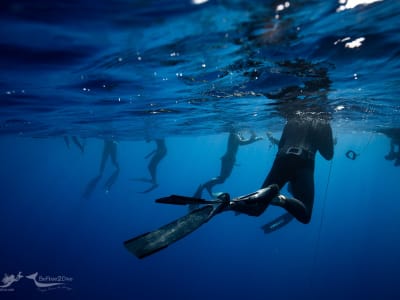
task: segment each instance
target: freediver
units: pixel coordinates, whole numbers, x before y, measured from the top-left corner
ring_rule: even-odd
[[[104,139],[102,155],[100,163],[99,172],[97,176],[90,180],[85,189],[83,196],[85,198],[89,198],[99,181],[103,175],[105,168],[107,162],[110,157],[111,161],[115,168],[115,170],[107,180],[104,187],[107,194],[116,181],[119,175],[120,170],[119,165],[117,159],[117,142],[113,139]]]
[[[147,155],[146,154],[145,159],[147,159],[151,157],[150,161],[148,165],[148,169],[150,174],[150,179],[146,178],[142,178],[134,179],[135,180],[147,182],[151,183],[151,186],[147,189],[140,193],[148,193],[158,187],[157,174],[157,168],[160,162],[167,154],[167,149],[166,145],[165,140],[161,138],[156,138],[158,139],[154,139],[154,140],[156,144],[156,149],[151,152]],[[150,139],[146,141],[148,142],[152,141]]]
[[[253,143],[262,139],[262,137],[257,137],[254,131],[250,131],[250,137],[246,140],[241,133],[236,131],[231,127],[228,138],[227,145],[227,149],[225,153],[221,158],[221,165],[220,172],[219,176],[213,178],[203,184],[199,185],[194,195],[197,198],[201,198],[202,193],[203,189],[207,190],[210,196],[214,196],[212,192],[213,186],[224,183],[229,176],[230,176],[235,165],[237,152],[238,152],[239,146],[248,145]]]
[[[390,147],[389,152],[385,157],[386,160],[393,161],[394,159],[394,165],[396,166],[400,166],[400,128],[386,128],[388,129],[383,129],[379,131],[383,133],[390,138]],[[397,151],[395,151],[396,145],[397,147]]]
[[[311,218],[314,199],[314,180],[315,158],[317,151],[327,160],[333,159],[334,146],[331,126],[327,118],[321,115],[316,117],[311,115],[300,115],[294,116],[288,120],[284,128],[278,147],[278,151],[271,169],[262,186],[264,188],[272,184],[277,184],[280,190],[287,183],[289,183],[289,189],[294,198],[291,198],[280,195],[272,200],[271,204],[282,207],[299,221],[305,224],[309,223]],[[261,203],[256,210],[260,214],[265,210],[266,206]]]
[[[278,151],[271,169],[262,186],[267,186],[272,183],[278,184],[280,189],[288,182],[288,192],[295,198],[289,198],[281,195],[272,200],[271,205],[282,206],[287,212],[262,227],[265,233],[270,233],[288,224],[295,218],[305,224],[309,223],[311,218],[314,199],[314,178],[315,158],[317,151],[327,160],[332,160],[334,151],[334,146],[337,141],[333,137],[330,123],[331,115],[326,110],[324,105],[327,101],[327,95],[331,82],[327,74],[327,69],[302,60],[297,60],[293,62],[284,62],[279,64],[290,69],[300,71],[310,75],[310,80],[306,80],[302,86],[289,86],[282,89],[277,93],[266,93],[267,97],[276,101],[278,111],[287,121],[280,140],[275,139],[269,132],[267,135],[272,144],[278,144]]]

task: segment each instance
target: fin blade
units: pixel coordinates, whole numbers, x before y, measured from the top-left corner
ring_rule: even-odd
[[[261,228],[264,232],[266,234],[271,233],[285,226],[291,222],[294,218],[291,214],[287,213],[284,214],[278,217],[272,221],[262,226]]]
[[[208,205],[195,210],[188,214],[166,225],[165,225],[154,231],[143,234],[124,242],[124,246],[133,254],[140,259],[148,256],[168,247],[171,244],[181,239],[194,231],[209,220],[210,218],[214,216],[213,212],[215,209],[213,205]]]
[[[161,198],[154,200],[158,203],[171,204],[183,205],[192,204],[208,204],[211,202],[203,199],[185,196],[177,195],[171,195],[171,196]]]

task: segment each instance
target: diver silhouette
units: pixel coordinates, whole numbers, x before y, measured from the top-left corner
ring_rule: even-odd
[[[306,116],[302,115],[301,117],[293,117],[288,120],[284,128],[278,147],[278,151],[272,167],[262,186],[264,188],[272,184],[277,184],[280,189],[287,183],[290,183],[289,191],[295,198],[288,198],[281,195],[272,200],[271,205],[281,206],[302,223],[309,223],[311,217],[314,199],[314,180],[315,158],[317,151],[327,160],[331,160],[333,156],[333,143],[332,130],[327,119],[320,116],[316,118],[312,116]],[[262,205],[254,209],[263,212],[266,208]]]
[[[394,166],[400,166],[400,128],[387,128],[385,129],[381,129],[380,132],[384,134],[389,138],[390,138],[390,148],[388,154],[384,156],[386,160],[393,161],[394,159]],[[396,146],[397,147],[397,151],[395,151]]]
[[[297,60],[293,62],[284,62],[280,64],[290,69],[301,70],[310,74],[311,79],[305,81],[303,86],[289,86],[274,94],[268,92],[266,96],[277,101],[277,110],[287,120],[280,140],[275,139],[270,133],[266,133],[271,143],[278,145],[278,150],[273,165],[262,186],[265,187],[273,183],[278,185],[280,189],[288,182],[288,192],[295,198],[290,198],[280,195],[271,201],[271,205],[283,207],[287,212],[262,227],[265,233],[270,233],[290,223],[294,218],[303,223],[310,223],[314,200],[314,180],[315,158],[317,151],[327,160],[332,160],[336,141],[333,136],[330,124],[331,115],[325,109],[324,105],[327,99],[327,95],[331,82],[327,75],[327,70],[323,67],[319,67],[303,60]]]
[[[158,185],[157,176],[157,169],[160,162],[167,154],[167,149],[166,144],[164,139],[158,138],[159,139],[154,139],[154,140],[156,144],[156,149],[151,152],[147,155],[146,154],[145,159],[149,159],[151,157],[150,161],[148,165],[148,168],[150,175],[151,178],[138,178],[134,179],[134,180],[146,182],[151,183],[151,186],[147,189],[141,192],[142,193],[148,193],[155,189],[160,185]],[[152,140],[147,140],[148,143]]]
[[[119,165],[117,159],[117,142],[113,139],[104,139],[102,155],[100,163],[99,172],[97,176],[90,180],[85,189],[83,196],[85,198],[89,198],[92,193],[96,187],[99,181],[102,177],[105,169],[106,163],[110,157],[111,161],[115,168],[115,170],[107,180],[104,187],[107,194],[116,181],[119,175],[120,170]]]
[[[200,198],[204,189],[206,189],[210,196],[214,196],[212,192],[213,186],[224,183],[229,176],[230,176],[235,165],[237,152],[238,152],[239,146],[248,145],[253,143],[262,139],[261,137],[256,136],[255,132],[251,131],[251,136],[246,140],[241,133],[236,131],[231,127],[228,138],[227,145],[227,149],[225,153],[221,158],[221,165],[220,172],[219,176],[213,178],[203,184],[200,184],[195,193],[193,197]]]

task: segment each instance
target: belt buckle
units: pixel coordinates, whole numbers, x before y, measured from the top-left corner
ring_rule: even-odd
[[[297,156],[301,156],[303,152],[303,149],[302,148],[294,147],[289,147],[287,151],[286,150],[286,154],[292,154]]]

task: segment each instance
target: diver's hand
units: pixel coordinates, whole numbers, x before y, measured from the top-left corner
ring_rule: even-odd
[[[271,143],[271,144],[276,145],[280,144],[279,143],[279,139],[278,141],[276,138],[274,138],[271,132],[266,132],[267,137]]]
[[[264,139],[260,136],[256,136],[258,135],[254,132],[256,131],[251,130],[251,135],[250,140],[253,141],[258,141]]]

